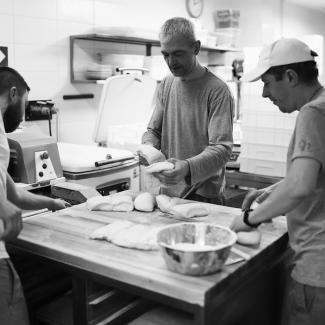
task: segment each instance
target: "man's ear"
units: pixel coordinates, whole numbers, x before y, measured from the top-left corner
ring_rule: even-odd
[[[299,77],[297,73],[293,70],[291,69],[289,69],[285,71],[285,77],[286,79],[293,87],[297,85],[299,81]]]
[[[16,87],[14,86],[10,88],[9,91],[9,98],[11,102],[15,102],[17,100],[18,96],[18,91]]]
[[[196,42],[195,40],[193,47],[194,45],[194,54],[197,55],[199,54],[201,46],[201,43],[198,39]]]

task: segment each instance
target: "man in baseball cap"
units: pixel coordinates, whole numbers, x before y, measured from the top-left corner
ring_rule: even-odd
[[[248,231],[262,223],[268,221],[277,216],[285,214],[287,219],[290,246],[293,251],[293,264],[286,316],[283,320],[285,324],[305,325],[309,324],[318,325],[324,324],[325,312],[325,201],[325,90],[318,80],[318,71],[315,59],[316,53],[309,48],[306,44],[296,39],[283,38],[262,49],[257,67],[243,76],[242,80],[251,81],[261,79],[264,84],[262,96],[270,99],[284,113],[298,112],[295,128],[289,145],[287,157],[287,175],[282,181],[268,188],[250,192],[244,200],[242,207],[243,215],[236,218],[231,227],[236,231]],[[260,204],[252,211],[251,205],[254,200]]]

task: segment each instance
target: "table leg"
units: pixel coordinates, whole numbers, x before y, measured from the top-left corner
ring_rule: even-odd
[[[87,280],[79,278],[74,276],[73,279],[73,288],[72,292],[73,302],[73,317],[74,325],[88,325],[89,316],[88,303],[88,286],[89,284]]]

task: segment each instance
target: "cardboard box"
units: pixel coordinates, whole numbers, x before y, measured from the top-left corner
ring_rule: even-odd
[[[215,26],[216,29],[221,28],[238,28],[239,26],[240,11],[238,10],[230,9],[227,9],[223,10],[218,10],[213,13],[213,15]]]

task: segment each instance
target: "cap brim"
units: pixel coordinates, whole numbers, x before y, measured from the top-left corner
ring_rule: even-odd
[[[244,82],[251,82],[256,81],[261,78],[261,76],[270,68],[268,67],[256,67],[256,68],[245,74],[244,74],[240,80]]]

